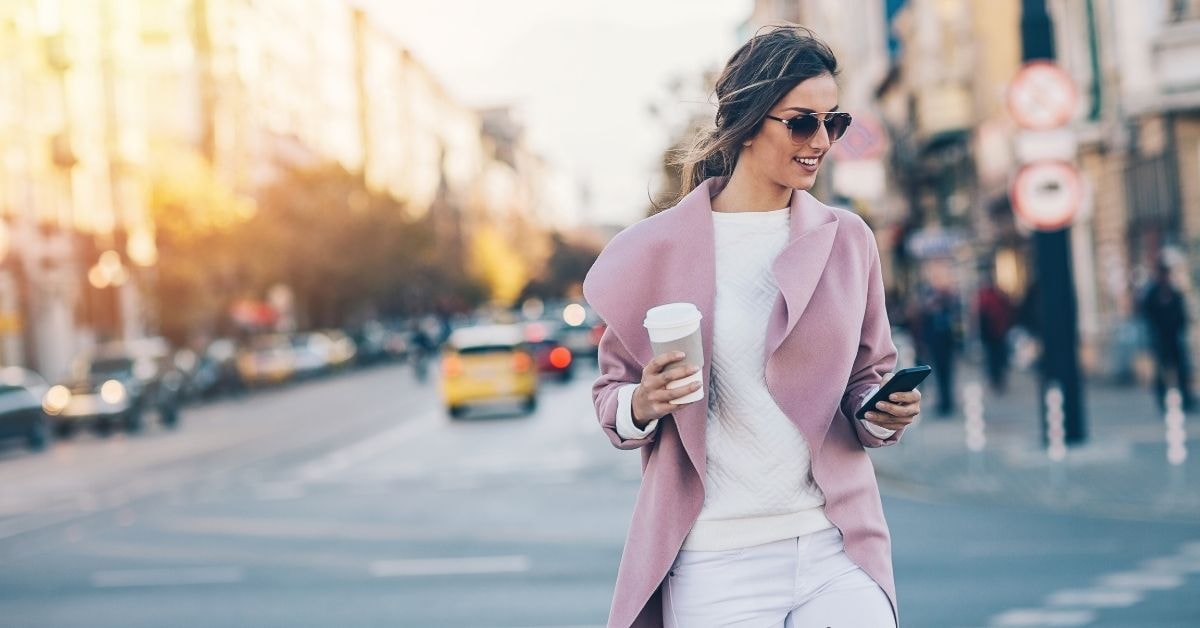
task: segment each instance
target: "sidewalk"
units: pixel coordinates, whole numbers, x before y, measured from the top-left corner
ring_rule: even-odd
[[[952,496],[956,498],[991,503],[1028,506],[1087,515],[1137,519],[1200,522],[1200,416],[1189,416],[1186,423],[1188,458],[1182,465],[1170,466],[1166,456],[1166,426],[1148,391],[1142,388],[1106,386],[1090,382],[1084,386],[1088,437],[1085,444],[1069,448],[1065,461],[1052,462],[1041,442],[1037,381],[1032,373],[1012,372],[1007,393],[998,397],[983,384],[986,446],[980,454],[967,450],[964,416],[960,413],[944,418],[935,416],[936,388],[931,381],[922,386],[925,411],[896,447],[869,450],[881,484],[921,497]],[[956,385],[960,392],[965,383],[985,380],[973,365],[962,363]]]

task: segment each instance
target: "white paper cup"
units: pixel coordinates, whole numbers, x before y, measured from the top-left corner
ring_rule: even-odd
[[[655,356],[675,351],[682,351],[685,355],[682,363],[691,366],[695,366],[702,370],[686,378],[669,383],[666,388],[675,389],[698,381],[702,384],[701,388],[690,394],[670,402],[675,405],[679,405],[701,400],[704,394],[703,387],[703,373],[704,357],[700,323],[702,316],[696,305],[689,303],[671,303],[652,308],[647,311],[644,325],[648,332]]]

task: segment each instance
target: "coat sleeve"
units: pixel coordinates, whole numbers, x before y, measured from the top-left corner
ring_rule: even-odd
[[[625,440],[618,434],[616,426],[620,390],[629,384],[638,384],[641,380],[642,368],[627,350],[610,327],[604,332],[598,347],[598,359],[600,375],[593,385],[592,392],[597,418],[602,429],[616,448],[629,450],[640,448],[654,441],[656,433],[652,433],[645,438]]]
[[[874,236],[869,235],[870,256],[866,309],[860,333],[859,346],[842,404],[843,413],[854,425],[862,444],[867,447],[881,447],[897,443],[904,432],[903,428],[884,440],[868,431],[854,416],[855,412],[881,382],[884,375],[892,371],[896,365],[897,353],[891,335],[891,329],[886,310],[882,272]]]

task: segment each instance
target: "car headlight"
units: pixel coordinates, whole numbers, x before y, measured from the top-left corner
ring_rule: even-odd
[[[55,415],[60,413],[68,407],[72,396],[70,390],[66,387],[62,385],[55,385],[48,390],[43,398],[43,409],[49,414]]]
[[[104,382],[100,389],[100,396],[102,400],[109,404],[115,405],[123,402],[126,398],[127,394],[125,386],[119,380],[111,379]]]

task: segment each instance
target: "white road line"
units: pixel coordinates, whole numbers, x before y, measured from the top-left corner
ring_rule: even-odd
[[[195,568],[144,569],[99,571],[92,574],[91,582],[94,587],[101,588],[171,586],[238,583],[245,579],[244,570],[240,567],[199,567]]]
[[[1049,593],[1043,608],[1023,608],[1013,609],[991,617],[990,626],[1083,626],[1096,620],[1096,609],[1130,607],[1143,601],[1145,591],[1173,589],[1184,585],[1184,574],[1200,571],[1200,542],[1189,542],[1181,545],[1175,554],[1143,561],[1139,570],[1107,574],[1097,578],[1095,587],[1088,589],[1065,589]]]
[[[382,578],[389,577],[507,573],[520,573],[529,571],[532,563],[527,556],[494,556],[486,557],[387,560],[371,562],[369,569],[372,575]]]
[[[419,419],[407,422],[393,428],[332,452],[300,468],[298,476],[303,481],[321,481],[372,458],[394,451],[398,445],[436,430],[444,424],[437,413],[431,413]]]
[[[1140,602],[1144,598],[1141,594],[1135,591],[1107,589],[1099,588],[1095,589],[1070,589],[1058,591],[1047,597],[1046,605],[1054,607],[1075,607],[1118,608],[1131,606]]]
[[[1097,581],[1103,586],[1115,589],[1154,590],[1164,590],[1176,588],[1182,585],[1184,580],[1181,576],[1170,574],[1141,571],[1108,574]]]
[[[1049,626],[1083,626],[1095,621],[1095,613],[1085,610],[1057,610],[1035,609],[1014,609],[1001,614],[992,619],[990,626],[1036,626],[1040,627]]]

